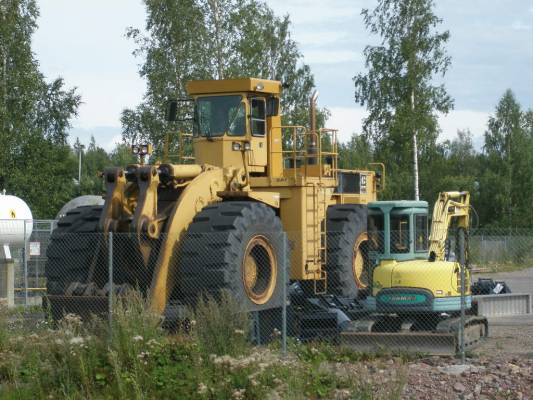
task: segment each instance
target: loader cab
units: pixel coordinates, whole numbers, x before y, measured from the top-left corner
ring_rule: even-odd
[[[197,164],[206,164],[222,167],[244,167],[246,160],[246,166],[251,176],[263,176],[282,173],[281,150],[281,135],[277,127],[281,127],[279,104],[281,88],[280,82],[251,78],[241,79],[198,81],[192,81],[187,84],[187,91],[194,101],[193,136],[194,159]]]
[[[369,241],[371,248],[370,257],[376,264],[383,260],[392,260],[401,261],[417,259],[427,259],[428,251],[428,203],[424,201],[404,201],[376,201],[368,204],[368,227]]]

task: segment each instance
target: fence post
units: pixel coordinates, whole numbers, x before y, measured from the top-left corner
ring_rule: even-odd
[[[28,305],[28,271],[27,250],[28,245],[27,234],[27,220],[24,220],[24,246],[23,253],[24,275],[24,303],[25,309]]]
[[[113,285],[113,232],[109,232],[108,241],[108,281],[109,285],[108,298],[108,320],[110,332],[111,333],[113,317],[112,315],[113,311],[113,294],[114,290]]]
[[[287,240],[287,236],[284,232],[282,236],[282,240],[283,268],[282,291],[282,354],[285,355],[287,354],[287,294],[288,274],[287,265],[288,265],[286,244]]]
[[[462,364],[465,364],[465,336],[464,332],[465,326],[465,314],[466,302],[465,293],[466,289],[465,280],[466,256],[465,241],[465,230],[460,228],[458,231],[458,247],[459,253],[458,258],[460,265],[460,289],[461,293],[460,312],[460,328],[459,332],[460,336],[459,338],[461,361]]]

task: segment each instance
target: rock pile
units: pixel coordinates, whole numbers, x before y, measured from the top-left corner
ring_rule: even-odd
[[[467,361],[467,365],[457,365],[457,361],[438,358],[431,358],[408,363],[407,380],[402,393],[402,398],[415,399],[515,399],[520,400],[533,399],[533,359],[525,358],[510,357],[494,359],[486,358],[478,358]]]

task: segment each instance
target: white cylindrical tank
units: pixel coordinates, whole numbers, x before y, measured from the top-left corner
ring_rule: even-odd
[[[24,201],[16,196],[6,195],[0,192],[0,245],[8,244],[9,245],[20,245],[30,238],[33,227],[33,217],[30,209]]]

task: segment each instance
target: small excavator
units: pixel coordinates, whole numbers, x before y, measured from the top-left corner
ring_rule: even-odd
[[[473,315],[468,258],[467,234],[469,222],[470,195],[466,192],[441,192],[435,204],[430,233],[428,239],[428,203],[424,201],[376,201],[368,204],[368,219],[369,257],[374,265],[370,270],[370,288],[364,305],[369,315],[352,321],[344,329],[340,340],[345,344],[361,350],[375,350],[379,348],[437,354],[455,354],[461,340],[466,348],[471,347],[489,334],[486,317]],[[455,252],[449,244],[448,232],[455,227]]]

